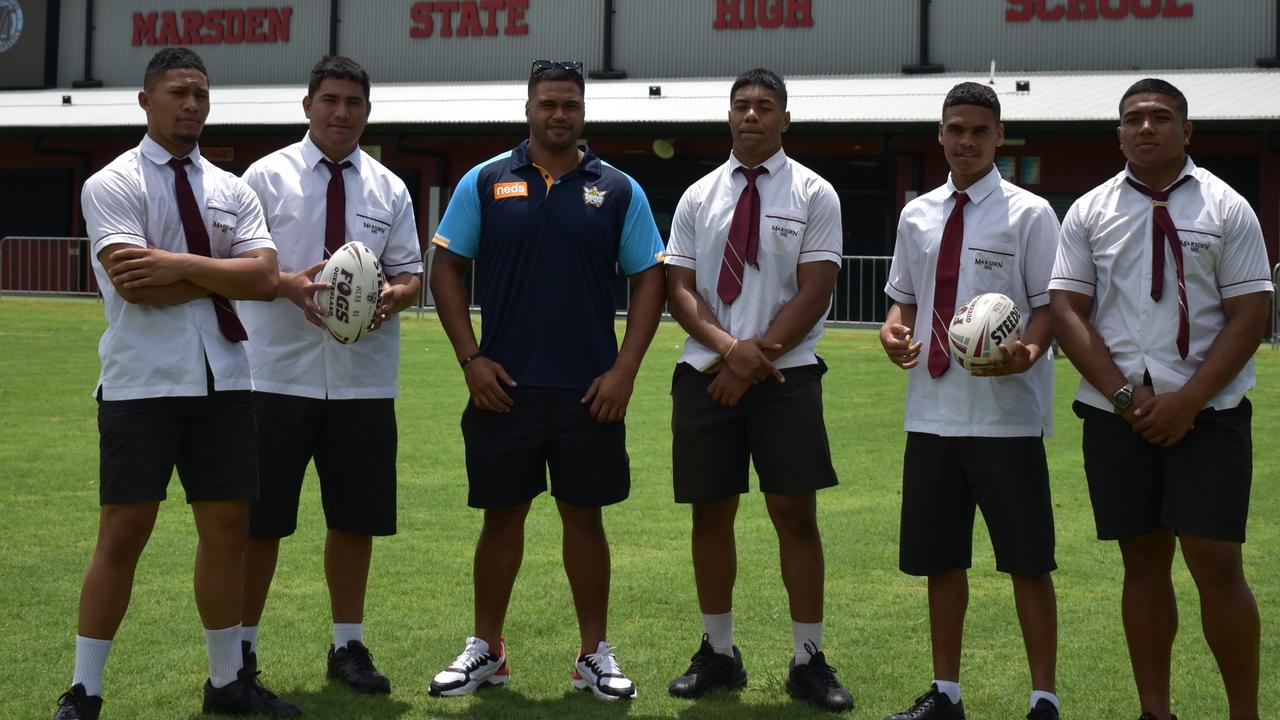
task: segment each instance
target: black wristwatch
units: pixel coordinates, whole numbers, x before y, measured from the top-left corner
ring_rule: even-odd
[[[1134,384],[1127,383],[1113,394],[1112,399],[1113,405],[1117,413],[1122,413],[1130,407],[1133,397],[1133,392],[1135,388]]]

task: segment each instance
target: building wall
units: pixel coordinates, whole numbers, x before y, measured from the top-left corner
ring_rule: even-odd
[[[812,1],[804,13],[804,5],[796,5],[788,16],[786,3],[771,1],[764,5],[776,23],[780,8],[783,25],[772,28],[762,26],[770,19],[753,6],[749,24],[746,9],[752,2],[728,3],[736,9],[718,8],[716,3],[685,0],[616,0],[615,66],[635,77],[731,76],[751,67],[765,66],[785,75],[816,75],[894,73],[917,58],[919,3],[900,0]]]
[[[1252,66],[1257,58],[1275,56],[1276,0],[938,0],[930,4],[929,61],[954,72],[986,72],[994,59],[999,71],[1213,68]],[[896,73],[919,60],[920,4],[914,0],[615,0],[613,66],[633,77],[727,76],[760,64],[789,75]],[[605,66],[603,35],[605,0],[455,0],[445,3],[416,0],[338,0],[337,50],[367,65],[376,80],[402,82],[511,80],[526,77],[532,58],[582,61],[589,72]],[[95,3],[92,73],[110,87],[135,84],[140,67],[162,44],[192,44],[204,58],[217,85],[295,84],[330,46],[330,0],[116,0]],[[57,75],[61,87],[84,78],[85,0],[62,0]]]
[[[1010,11],[1020,18],[1023,2],[1010,2],[1001,11],[974,8],[995,3],[961,2],[932,2],[931,61],[944,64],[948,70],[974,71],[987,69],[994,60],[998,71],[1085,71],[1154,68],[1162,69],[1251,67],[1259,57],[1276,55],[1275,0],[1093,0],[1079,2],[1078,19],[1068,19],[1073,0],[1040,0],[1050,18],[1061,14],[1058,19],[1007,20]],[[1101,14],[1101,7],[1127,10],[1122,17],[1108,19]],[[1161,12],[1153,17],[1137,17],[1155,10]],[[1165,15],[1188,11],[1191,17]],[[1092,20],[1084,17],[1094,7]]]

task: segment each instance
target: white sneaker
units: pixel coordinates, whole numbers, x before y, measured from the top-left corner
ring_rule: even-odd
[[[624,675],[614,655],[613,647],[601,640],[596,652],[578,658],[572,677],[572,684],[575,689],[591,691],[599,699],[606,700],[633,699],[637,692],[635,684]]]
[[[469,637],[464,650],[453,662],[450,666],[436,675],[429,687],[429,694],[433,696],[457,696],[469,694],[482,685],[497,685],[506,683],[509,679],[509,671],[505,655],[505,639],[500,639],[499,653],[495,655],[491,653],[487,643],[475,637]]]

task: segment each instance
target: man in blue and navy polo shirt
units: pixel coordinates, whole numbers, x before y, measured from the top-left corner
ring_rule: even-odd
[[[655,332],[666,290],[659,257],[664,249],[643,190],[634,180],[576,144],[585,123],[581,63],[534,61],[525,108],[530,137],[514,149],[473,168],[461,179],[433,241],[438,247],[430,280],[439,316],[463,370],[472,400],[461,417],[469,482],[469,505],[485,511],[474,560],[475,628],[460,656],[431,682],[431,695],[459,695],[509,679],[501,631],[523,550],[525,520],[533,499],[546,489],[547,467],[563,526],[564,560],[579,620],[582,647],[571,679],[574,687],[608,700],[634,697],[636,687],[621,671],[606,637],[610,559],[600,508],[628,497],[630,481],[623,420],[640,362]],[[631,278],[632,295],[621,349],[614,332],[616,265]],[[463,277],[473,260],[479,264],[477,299],[482,311],[482,342],[477,342],[471,323]]]

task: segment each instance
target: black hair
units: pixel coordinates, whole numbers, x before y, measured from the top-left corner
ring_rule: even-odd
[[[349,80],[360,84],[363,90],[364,96],[367,102],[370,94],[370,81],[368,73],[356,62],[344,56],[324,56],[311,70],[308,88],[308,96],[313,96],[325,79]]]
[[[532,68],[528,82],[528,97],[532,98],[536,90],[537,85],[543,82],[571,82],[577,85],[581,95],[585,95],[585,83],[581,70],[570,70],[557,63],[553,63],[548,67],[542,67],[537,64]]]
[[[942,110],[944,115],[949,107],[960,105],[970,105],[988,108],[994,112],[997,122],[1000,121],[1001,111],[1000,103],[996,94],[989,86],[973,82],[962,82],[953,87],[945,97]]]
[[[773,71],[763,68],[756,68],[747,71],[738,76],[731,87],[730,96],[731,103],[738,90],[744,87],[754,85],[760,86],[772,91],[777,95],[783,110],[787,108],[787,92],[785,83],[782,77]]]
[[[193,51],[185,47],[165,47],[158,51],[148,63],[144,76],[144,89],[150,88],[158,78],[168,71],[176,69],[194,69],[205,75],[207,81],[208,74],[202,59]]]
[[[1188,117],[1188,104],[1185,95],[1173,85],[1164,80],[1152,78],[1146,78],[1135,83],[1126,90],[1120,101],[1119,108],[1119,115],[1123,118],[1125,101],[1133,95],[1147,93],[1156,93],[1168,96],[1175,100],[1176,108],[1184,122]]]

